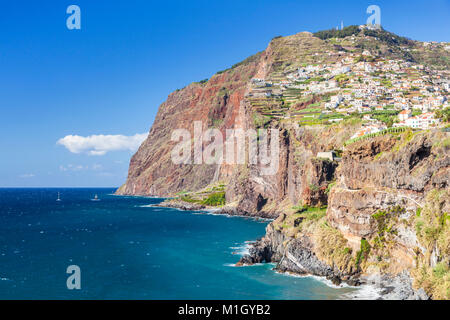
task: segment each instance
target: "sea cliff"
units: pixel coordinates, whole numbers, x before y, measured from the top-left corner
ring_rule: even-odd
[[[160,107],[148,138],[131,159],[127,182],[116,192],[121,195],[146,195],[172,198],[165,205],[190,210],[218,207],[218,213],[270,218],[275,220],[268,226],[266,236],[258,241],[237,265],[245,265],[263,262],[276,262],[278,271],[327,277],[336,284],[346,282],[351,285],[376,282],[386,291],[383,298],[402,299],[449,299],[450,274],[449,269],[450,243],[449,199],[450,163],[448,117],[425,129],[394,127],[399,111],[393,104],[400,98],[413,101],[420,95],[419,78],[433,88],[448,76],[449,64],[433,57],[450,54],[438,46],[425,48],[422,43],[403,38],[381,31],[377,34],[357,30],[341,37],[331,37],[307,32],[273,39],[265,50],[226,70],[217,73],[208,80],[192,84],[171,94]],[[264,175],[261,166],[247,161],[243,164],[175,164],[170,157],[175,144],[171,138],[174,128],[194,132],[194,121],[201,121],[202,129],[215,128],[225,136],[227,129],[275,129],[279,134],[278,169],[274,175]],[[360,93],[385,107],[355,108]],[[410,77],[413,84],[407,89],[394,87],[396,77]],[[358,137],[360,130],[375,125],[391,128]],[[336,100],[345,106],[330,110]],[[446,113],[441,105],[435,112]]]

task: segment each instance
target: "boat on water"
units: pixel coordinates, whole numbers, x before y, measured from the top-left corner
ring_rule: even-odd
[[[97,194],[95,194],[94,198],[90,200],[93,201],[100,201],[100,199],[99,199]]]
[[[60,192],[58,192],[58,195],[56,201],[58,202],[62,201],[60,197]]]

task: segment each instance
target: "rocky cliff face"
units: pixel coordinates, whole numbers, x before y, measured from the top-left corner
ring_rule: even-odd
[[[450,253],[449,241],[450,233],[448,219],[450,193],[448,186],[450,179],[450,149],[441,142],[448,138],[446,133],[436,130],[414,134],[410,132],[395,136],[388,135],[359,142],[347,147],[334,175],[335,180],[328,197],[328,207],[322,216],[313,210],[283,213],[268,227],[266,236],[253,247],[249,255],[240,260],[240,265],[264,262],[277,262],[277,270],[299,274],[312,274],[326,277],[338,285],[342,280],[353,285],[363,282],[377,274],[379,283],[398,282],[397,276],[403,279],[413,274],[418,279],[414,282],[416,290],[422,288],[424,282],[428,287],[426,292],[436,299],[448,299],[448,273],[442,281],[440,291],[436,291],[431,283],[426,274],[431,270],[448,268]],[[393,294],[392,298],[425,298],[425,290],[415,291],[410,286],[409,295]],[[329,172],[322,167],[322,175]],[[314,176],[322,176],[315,171]],[[310,167],[308,172],[314,172]]]
[[[438,129],[421,132],[408,131],[397,134],[388,134],[343,146],[361,126],[361,121],[352,119],[335,123],[312,123],[307,118],[320,103],[330,98],[326,95],[313,95],[305,99],[294,99],[287,89],[281,99],[275,89],[263,99],[259,97],[267,93],[252,85],[251,78],[259,78],[271,83],[282,81],[288,72],[309,64],[334,63],[350,52],[361,52],[371,44],[366,36],[352,45],[338,46],[331,41],[322,40],[307,32],[288,37],[274,39],[265,51],[246,60],[202,83],[194,83],[171,94],[160,108],[148,138],[131,160],[127,182],[117,191],[118,194],[145,195],[167,197],[180,193],[215,190],[218,183],[224,186],[226,204],[221,210],[228,213],[275,218],[274,222],[269,225],[266,236],[252,248],[250,254],[240,261],[240,265],[262,262],[277,262],[277,270],[301,274],[313,274],[326,277],[337,283],[345,281],[353,285],[359,284],[366,277],[381,274],[383,281],[398,281],[413,276],[415,288],[425,288],[433,298],[448,298],[450,242],[449,202],[450,161],[448,133]],[[193,121],[202,121],[203,129],[216,128],[226,136],[226,129],[244,129],[271,128],[279,131],[280,143],[278,156],[279,168],[274,175],[264,175],[260,165],[245,164],[199,165],[176,165],[171,160],[171,152],[175,144],[170,138],[174,129],[186,129],[193,133]],[[317,158],[318,153],[336,149],[342,157],[338,159]],[[183,208],[204,207],[205,203],[191,198],[184,198],[193,203],[176,205]],[[427,295],[410,288],[409,297],[422,298]],[[390,55],[389,47],[380,43],[384,55]],[[402,54],[396,49],[395,58]]]
[[[260,57],[259,54],[248,59],[241,64],[220,74],[217,74],[205,83],[194,83],[169,95],[168,99],[160,107],[148,137],[141,146],[130,162],[128,178],[126,182],[116,193],[124,195],[129,194],[135,195],[170,196],[183,191],[193,191],[198,190],[220,179],[226,179],[231,173],[230,169],[226,166],[219,167],[215,165],[175,165],[171,159],[171,153],[176,143],[171,141],[172,132],[176,129],[187,129],[193,134],[194,121],[201,121],[203,130],[213,127],[219,129],[225,134],[225,130],[240,126],[242,121],[240,109],[249,80],[255,75]]]
[[[308,33],[301,33],[296,35],[272,41],[264,52],[251,57],[227,70],[215,75],[205,83],[194,83],[169,95],[168,99],[160,107],[148,137],[131,160],[127,182],[116,192],[123,195],[128,194],[162,196],[172,196],[180,192],[198,190],[218,180],[229,181],[235,180],[250,167],[234,165],[173,165],[170,156],[175,143],[171,141],[171,135],[174,129],[188,129],[193,136],[193,121],[202,121],[204,131],[208,128],[217,128],[225,135],[225,130],[241,128],[245,130],[258,127],[255,123],[255,110],[250,96],[250,78],[275,79],[280,76],[280,68],[290,60],[291,68],[302,63],[320,61],[310,54],[314,51],[337,50],[332,46]],[[293,157],[295,147],[290,143],[289,128],[280,127],[283,138],[280,155],[280,170],[276,183],[270,178],[265,192],[271,195],[276,194],[279,201],[289,191],[293,200],[297,196],[292,187],[288,187],[284,177],[289,174],[291,186],[294,182],[295,170],[285,171]],[[254,212],[254,208],[242,203],[241,209]],[[259,183],[255,183],[256,199],[259,195]],[[303,109],[317,100],[313,100],[302,104]],[[317,150],[307,151],[312,155]],[[234,198],[232,190],[228,196]],[[338,59],[331,56],[330,61]],[[302,130],[297,128],[297,133]]]
[[[445,139],[445,134],[437,133],[420,133],[413,137],[407,137],[403,145],[393,136],[385,136],[351,145],[345,153],[337,174],[337,183],[331,192],[328,216],[331,224],[342,232],[350,241],[354,239],[358,240],[354,245],[359,246],[359,240],[364,237],[371,237],[376,231],[376,226],[373,222],[372,215],[381,210],[386,210],[395,206],[401,206],[405,211],[414,213],[425,205],[427,193],[434,189],[444,190],[448,188],[450,158],[447,150],[433,148],[433,144],[437,144],[440,139]]]

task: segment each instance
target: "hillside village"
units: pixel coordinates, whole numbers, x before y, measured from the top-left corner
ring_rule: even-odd
[[[394,281],[402,284],[399,290],[405,299],[422,297],[437,299],[448,298],[449,270],[449,162],[449,101],[450,57],[448,43],[425,43],[404,38],[384,30],[372,30],[352,26],[339,30],[327,30],[314,33],[302,32],[290,36],[273,38],[266,49],[206,79],[174,92],[161,106],[148,137],[131,160],[127,181],[116,193],[122,195],[143,195],[171,198],[162,205],[185,210],[214,209],[214,213],[275,219],[267,228],[265,237],[253,244],[248,255],[242,257],[237,266],[252,265],[256,263],[275,263],[278,272],[322,276],[338,285],[344,282],[352,286],[365,281],[365,275],[385,281],[390,291]],[[179,165],[170,160],[173,149],[172,128],[192,129],[192,124],[200,119],[221,132],[234,128],[256,128],[277,129],[281,135],[277,152],[270,148],[279,169],[275,174],[265,174],[263,165],[249,163],[230,165]]]
[[[340,51],[330,50],[324,53],[332,62],[317,64],[306,64],[294,70],[284,70],[276,77],[269,79],[252,78],[252,88],[247,97],[255,111],[264,117],[262,123],[273,120],[283,121],[287,119],[297,121],[302,125],[328,124],[350,118],[358,118],[362,120],[361,130],[355,134],[354,138],[381,131],[391,127],[409,127],[415,129],[425,129],[442,126],[443,122],[436,116],[436,112],[449,107],[450,78],[447,70],[436,70],[423,65],[399,59],[388,59],[372,51],[352,52],[344,49]],[[423,43],[424,47],[441,44]],[[449,50],[448,44],[445,50]]]

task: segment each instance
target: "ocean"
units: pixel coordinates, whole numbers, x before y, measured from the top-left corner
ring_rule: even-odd
[[[233,267],[247,248],[248,241],[263,237],[268,221],[208,214],[201,212],[188,212],[167,208],[151,207],[164,200],[141,197],[121,197],[113,195],[114,189],[0,189],[0,299],[208,299],[233,299],[237,300],[254,299],[268,300],[275,299],[305,300],[314,299],[338,299],[356,290],[348,287],[338,288],[330,286],[324,281],[314,277],[296,277],[275,273],[271,264],[264,264],[248,267]],[[80,290],[69,290],[66,283],[69,276],[66,268],[74,264],[80,268]],[[96,193],[101,201],[92,201]],[[56,201],[59,192],[62,201]]]

